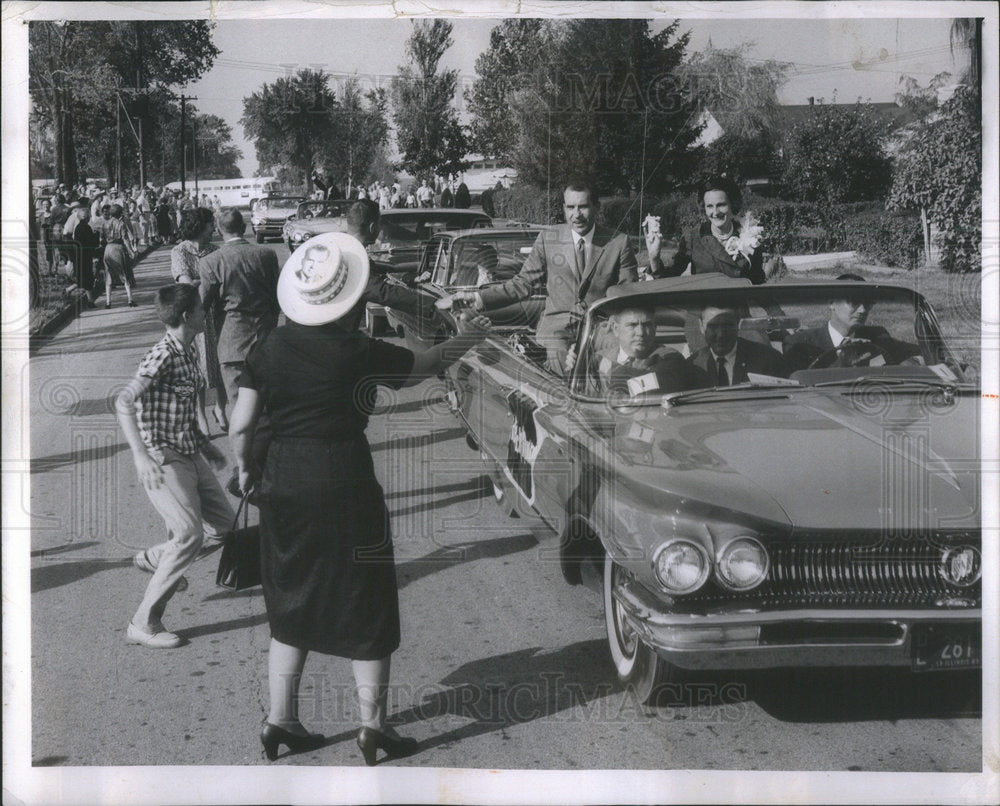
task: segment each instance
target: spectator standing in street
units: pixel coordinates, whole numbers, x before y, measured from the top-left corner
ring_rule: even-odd
[[[421,183],[420,187],[417,191],[417,200],[419,203],[420,207],[427,208],[432,206],[433,196],[433,190],[428,186],[428,182],[425,178]]]
[[[204,325],[204,312],[196,287],[176,283],[159,289],[156,295],[156,312],[166,327],[166,334],[141,360],[136,375],[116,400],[116,414],[133,456],[139,478],[153,506],[163,518],[169,533],[168,541],[136,554],[132,561],[141,570],[153,573],[142,601],[127,627],[126,641],[152,648],[175,648],[182,643],[181,637],[166,630],[161,621],[168,601],[179,588],[186,586],[183,574],[200,553],[206,536],[217,542],[233,522],[234,513],[209,463],[221,470],[227,462],[223,453],[208,441],[204,417],[197,406],[198,392],[205,389],[192,342]]]
[[[75,247],[73,257],[77,286],[85,292],[87,304],[92,307],[94,303],[94,260],[100,249],[100,236],[94,232],[89,223],[90,219],[90,210],[88,206],[78,207],[77,220],[71,239]]]
[[[199,259],[200,290],[206,309],[212,309],[217,321],[224,316],[218,335],[218,355],[228,403],[235,402],[240,374],[245,360],[252,347],[274,329],[280,311],[276,294],[279,267],[276,253],[271,248],[250,243],[243,238],[245,223],[240,212],[234,208],[226,208],[217,223],[225,241],[221,248]]]
[[[440,206],[446,208],[451,208],[454,204],[454,196],[449,185],[445,185],[441,194]]]
[[[108,215],[102,226],[102,239],[105,245],[103,257],[104,261],[105,291],[106,297],[105,308],[111,308],[111,299],[112,285],[119,282],[124,283],[128,307],[136,307],[132,294],[134,278],[130,253],[134,253],[131,233],[125,223],[122,206],[116,204],[111,206]]]
[[[466,184],[462,181],[459,185],[456,191],[454,205],[458,209],[468,209],[471,205],[471,198],[469,190]]]
[[[46,261],[45,264],[45,273],[48,274],[53,270],[53,264],[52,205],[50,199],[44,199],[41,203],[41,208],[37,218]]]
[[[411,186],[407,193],[405,205],[408,208],[417,208],[418,204],[417,199]]]
[[[215,230],[215,217],[211,210],[203,207],[186,213],[182,218],[180,243],[171,250],[171,272],[175,282],[199,286],[201,281],[198,265],[199,259],[215,251],[217,247],[210,243]],[[205,309],[205,331],[195,339],[199,351],[208,385],[216,391],[216,401],[212,411],[217,424],[224,433],[228,430],[228,420],[226,414],[227,395],[219,364],[217,347],[218,329],[214,310]]]

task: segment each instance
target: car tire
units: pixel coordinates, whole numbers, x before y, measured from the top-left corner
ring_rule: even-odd
[[[627,622],[621,606],[612,594],[613,584],[624,571],[606,554],[604,562],[604,573],[603,592],[606,630],[611,658],[620,683],[633,692],[641,704],[653,704],[662,686],[677,679],[679,674],[676,667],[660,658],[655,651],[645,644]]]
[[[256,243],[261,244],[265,243],[265,238],[264,233],[260,231],[255,232]]]

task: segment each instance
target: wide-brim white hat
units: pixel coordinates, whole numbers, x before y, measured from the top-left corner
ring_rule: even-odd
[[[370,268],[368,254],[360,240],[346,233],[335,232],[317,235],[301,244],[286,261],[279,276],[277,294],[280,307],[288,319],[302,325],[321,325],[338,320],[350,311],[360,299],[368,283]],[[304,280],[300,274],[302,263],[307,256],[325,256],[319,280]]]

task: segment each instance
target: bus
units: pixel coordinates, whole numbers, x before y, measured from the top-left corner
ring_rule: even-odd
[[[205,180],[198,180],[197,185],[198,195],[207,194],[212,201],[217,195],[222,207],[249,207],[252,200],[265,196],[270,192],[279,189],[274,177],[252,177],[250,178],[240,178]],[[195,192],[195,181],[188,180],[185,184],[185,190],[190,193]],[[180,181],[167,183],[166,188],[173,191],[180,190]]]

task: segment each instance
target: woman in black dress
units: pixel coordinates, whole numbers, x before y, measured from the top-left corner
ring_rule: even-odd
[[[741,240],[741,224],[735,217],[741,209],[741,196],[736,184],[724,177],[715,177],[702,184],[698,193],[705,219],[698,228],[684,233],[679,243],[679,247],[669,264],[663,264],[660,258],[661,237],[658,232],[647,232],[646,239],[650,260],[650,270],[654,277],[669,277],[681,275],[689,268],[692,274],[718,272],[733,277],[745,277],[755,284],[763,284],[766,278],[763,266],[764,258],[760,244],[750,247]]]
[[[374,764],[378,747],[396,758],[416,751],[416,740],[401,738],[385,720],[391,654],[400,642],[397,586],[388,514],[364,432],[378,383],[398,389],[437,374],[488,333],[488,321],[481,317],[459,320],[460,336],[420,354],[367,337],[358,331],[369,267],[364,247],[349,234],[331,233],[314,238],[309,248],[297,250],[284,266],[278,284],[278,299],[289,323],[277,328],[248,356],[230,426],[242,491],[252,486],[252,436],[257,419],[266,408],[272,436],[258,488],[261,516],[262,582],[272,637],[269,654],[270,710],[260,737],[269,760],[274,758],[280,743],[294,750],[316,749],[324,737],[306,732],[297,716],[297,693],[304,662],[309,651],[351,658],[362,712],[358,744],[368,765]]]

